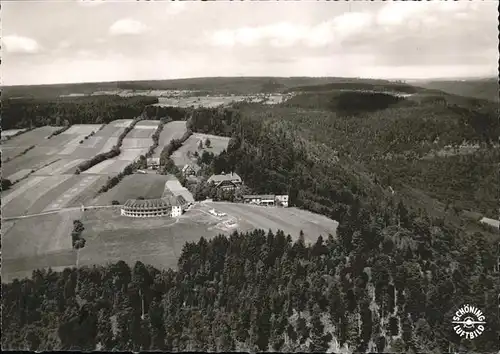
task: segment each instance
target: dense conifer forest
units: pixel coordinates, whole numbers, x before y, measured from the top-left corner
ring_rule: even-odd
[[[231,136],[228,149],[207,164],[213,173],[236,171],[251,189],[258,193],[289,193],[292,205],[328,216],[340,223],[335,235],[322,235],[314,245],[304,244],[304,235],[286,235],[280,231],[258,230],[218,237],[185,245],[176,270],[158,270],[139,262],[131,267],[123,262],[106,266],[84,267],[58,272],[34,271],[32,279],[18,280],[2,286],[2,347],[38,350],[71,350],[264,351],[340,351],[344,345],[352,352],[380,351],[389,352],[493,352],[498,350],[499,319],[495,316],[500,285],[499,274],[495,268],[498,233],[460,216],[455,209],[466,208],[479,212],[491,212],[494,204],[486,195],[492,191],[498,151],[492,144],[498,128],[493,124],[494,114],[488,106],[458,106],[447,101],[387,98],[382,105],[355,105],[361,98],[352,93],[320,91],[297,96],[292,101],[273,107],[240,103],[231,108],[199,109],[190,112],[189,131]],[[454,333],[451,319],[457,308],[466,303],[474,304],[488,316],[485,332],[473,341],[461,339]],[[461,145],[464,141],[480,144],[479,151],[471,155],[426,159],[427,154],[448,145]],[[462,203],[437,214],[428,200],[433,198],[439,202]],[[408,201],[403,191],[410,187],[422,193]],[[465,186],[474,177],[475,186]]]
[[[13,98],[2,100],[2,130],[10,129],[35,127],[47,125],[62,126],[66,126],[74,124],[97,124],[108,123],[117,119],[133,119],[142,114],[146,106],[159,102],[156,97],[137,96],[133,97],[123,97],[106,95],[102,96],[69,97],[44,99],[46,98]]]

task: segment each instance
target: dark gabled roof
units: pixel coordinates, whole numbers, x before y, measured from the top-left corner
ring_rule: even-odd
[[[238,174],[234,173],[231,173],[227,174],[223,174],[215,175],[215,174],[211,176],[208,180],[209,184],[211,182],[217,183],[215,184],[225,181],[236,181],[241,182],[241,178]]]
[[[181,195],[179,195],[176,197],[177,201],[178,204],[183,205],[188,203],[186,199]]]

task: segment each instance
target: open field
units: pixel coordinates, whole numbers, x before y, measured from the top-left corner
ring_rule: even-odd
[[[220,233],[214,230],[207,232],[207,225],[203,222],[182,218],[178,220],[167,218],[156,218],[140,219],[121,217],[118,210],[105,209],[86,211],[82,221],[85,227],[82,236],[87,240],[86,245],[80,252],[79,265],[103,264],[123,260],[132,265],[137,261],[141,261],[159,268],[176,267],[178,258],[185,243],[191,241],[198,241],[201,236],[209,238]]]
[[[78,219],[83,222],[85,229],[82,234],[86,241],[86,246],[79,251],[78,265],[104,264],[123,260],[132,265],[138,260],[159,268],[176,267],[178,258],[186,242],[196,242],[202,236],[208,239],[221,233],[228,234],[236,229],[245,231],[257,228],[277,230],[281,229],[295,240],[302,229],[307,242],[314,242],[320,234],[327,238],[328,233],[335,234],[337,223],[325,217],[293,208],[258,207],[249,205],[218,202],[204,202],[193,207],[180,218],[151,218],[143,219],[120,216],[119,207],[102,209],[73,210],[7,222],[3,239],[4,259],[2,270],[2,279],[29,276],[32,270],[39,267],[70,267],[76,264],[76,252],[71,250],[71,240],[70,235],[73,220]],[[209,214],[210,209],[226,213],[226,216],[218,217]],[[101,196],[109,199],[114,197],[110,194]],[[36,238],[31,231],[36,228]],[[130,183],[137,183],[132,178]]]
[[[134,174],[125,177],[119,184],[108,191],[102,194],[92,202],[92,205],[111,205],[112,201],[116,200],[122,203],[129,199],[136,199],[142,196],[146,199],[152,199],[161,198],[164,190],[165,184],[168,179],[168,177],[164,175],[152,174]]]
[[[2,209],[5,209],[5,206],[11,201],[17,198],[46,179],[46,177],[42,176],[30,176],[21,182],[12,189],[6,191],[2,193],[1,197],[2,203]]]
[[[126,128],[130,126],[132,124],[133,120],[131,119],[118,119],[120,120],[115,120],[108,124],[115,126],[116,127],[122,128]]]
[[[32,270],[39,268],[54,267],[70,267],[76,265],[76,255],[72,248],[71,241],[71,232],[73,228],[73,220],[80,219],[81,211],[71,211],[35,217],[8,222],[12,224],[8,229],[3,231],[2,238],[2,281],[7,281],[15,277],[23,277],[31,275]]]
[[[171,157],[176,166],[180,168],[187,164],[196,164],[196,158],[192,155],[197,151],[201,155],[203,151],[207,151],[217,155],[227,148],[230,138],[212,135],[195,133],[190,136],[183,144],[180,148],[173,152]],[[207,138],[209,138],[211,146],[209,148],[205,147],[201,150],[199,148],[199,144],[202,140],[204,145]],[[191,157],[187,156],[190,155]]]
[[[214,153],[216,155],[220,154],[223,150],[227,149],[230,139],[229,137],[225,137],[207,134],[194,133],[185,143],[185,145],[189,145],[193,152],[198,148],[199,141],[201,140],[205,142],[207,138],[210,140],[210,147],[206,147],[203,142],[203,150]]]
[[[21,170],[25,169],[32,170],[36,170],[49,163],[54,162],[61,158],[53,153],[53,148],[41,147],[37,147],[30,150],[25,154],[14,159],[14,160],[7,162],[2,165],[2,174],[7,176],[15,173]]]
[[[81,173],[84,174],[100,174],[102,175],[117,174],[123,171],[126,166],[130,164],[130,161],[124,160],[108,159],[98,164]]]
[[[11,226],[2,232],[2,281],[7,282],[15,278],[31,277],[32,270],[51,267],[55,270],[76,265],[76,252],[72,249],[71,240],[71,232],[73,228],[73,220],[80,218],[80,211],[71,211],[19,220],[10,221]],[[32,231],[36,229],[36,233]]]
[[[119,155],[114,159],[119,160],[131,162],[136,160],[140,155],[144,155],[148,152],[149,148],[133,148],[129,149],[125,148],[122,148],[121,151],[120,155]]]
[[[115,137],[117,138],[124,130],[132,124],[133,120],[116,120],[111,122],[106,125],[101,129],[94,134],[94,136]]]
[[[2,151],[2,162],[12,159],[20,154],[28,148],[29,147],[20,147],[6,146],[2,146],[1,153]]]
[[[158,97],[159,103],[155,105],[162,106],[174,106],[187,108],[192,106],[197,107],[215,107],[223,105],[226,106],[236,102],[246,101],[249,102],[259,102],[263,100],[263,97],[256,96],[236,95],[229,96],[192,96],[170,97]]]
[[[2,199],[2,215],[6,217],[17,216],[26,214],[28,211],[37,200],[42,197],[53,188],[55,188],[60,184],[69,179],[73,175],[60,175],[56,176],[50,176],[38,177],[31,176],[26,179],[27,183],[25,183],[19,188],[13,191],[17,193],[13,197],[11,193]]]
[[[9,137],[18,133],[19,132],[26,130],[27,129],[10,129],[6,130],[2,130],[1,133],[1,138],[8,137]]]
[[[47,215],[39,216],[23,219],[15,220],[13,225],[7,232],[2,235],[2,260],[20,257],[25,257],[39,255],[68,249],[72,249],[71,238],[71,232],[73,229],[73,220],[79,219],[81,215],[81,211],[68,211]]]
[[[59,127],[46,126],[42,127],[39,127],[15,137],[14,137],[7,141],[2,143],[2,147],[28,147],[34,145],[40,145],[47,141],[46,137],[50,136],[54,132],[62,128],[63,127]]]
[[[158,128],[160,121],[148,120],[138,122],[134,127],[127,135],[123,140],[122,147],[123,149],[138,148],[149,148],[153,143],[152,136]]]
[[[100,130],[103,125],[104,124],[74,124],[76,125],[72,125],[69,129],[62,133],[63,134],[79,135],[83,135],[87,136],[93,132],[96,132]]]
[[[75,170],[77,165],[85,161],[85,159],[60,159],[54,163],[47,166],[36,171],[33,175],[52,175],[50,176],[57,175],[71,173]]]
[[[10,181],[14,183],[16,181],[21,179],[25,177],[29,174],[31,173],[31,169],[22,169],[10,175],[6,175],[8,176],[6,178],[10,180]]]
[[[279,229],[283,230],[286,234],[290,234],[294,240],[298,237],[301,230],[303,231],[306,241],[315,242],[318,236],[322,235],[324,239],[330,234],[335,235],[336,229],[339,223],[324,216],[295,208],[286,208],[255,206],[246,204],[219,202],[204,202],[195,207],[190,213],[192,213],[197,210],[207,213],[209,209],[214,209],[218,212],[222,212],[228,215],[221,218],[211,217],[215,220],[219,219],[219,224],[227,220],[236,222],[238,230],[243,231],[259,228],[266,230],[271,229],[275,231]],[[223,225],[217,225],[222,231],[233,231],[223,227]]]
[[[64,191],[58,191],[58,197],[50,198],[45,199],[50,203],[45,203],[46,205],[43,211],[55,210],[69,206],[76,206],[70,203],[75,199],[84,191],[90,188],[92,188],[94,195],[98,190],[93,190],[104,184],[105,180],[102,176],[90,175],[79,175],[77,176],[73,176],[71,183]],[[101,183],[97,184],[98,181],[101,181]]]
[[[106,182],[107,177],[101,176],[69,175],[70,177],[58,185],[48,191],[41,197],[34,202],[28,211],[28,214],[33,214],[56,209],[57,205],[61,208],[75,206],[79,206],[92,198],[96,192],[94,189],[98,188]]]
[[[11,217],[29,214],[35,214],[50,210],[73,206],[79,206],[82,204],[86,204],[95,197],[97,190],[106,183],[108,176],[88,175],[80,175],[64,174],[66,175],[42,176],[38,176],[32,175],[20,182],[11,190],[2,193],[2,214],[6,217]]]
[[[153,146],[153,140],[150,138],[125,138],[122,144],[121,149],[138,149],[149,148],[152,144]]]
[[[153,157],[160,157],[162,151],[164,146],[168,145],[169,142],[173,139],[179,139],[185,134],[187,130],[185,121],[174,121],[168,123],[164,125],[161,133],[160,134],[158,147],[155,150]]]

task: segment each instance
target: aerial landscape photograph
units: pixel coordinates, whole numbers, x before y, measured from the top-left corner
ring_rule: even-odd
[[[1,71],[1,349],[7,351],[245,352],[378,353],[500,353],[500,215],[499,32],[498,1],[237,1],[20,0],[2,2]]]

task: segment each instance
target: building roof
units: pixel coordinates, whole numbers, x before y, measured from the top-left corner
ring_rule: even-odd
[[[274,199],[275,197],[275,195],[244,195],[243,198],[246,199]]]
[[[194,171],[195,172],[199,170],[200,168],[199,166],[195,165],[186,164],[182,169],[182,172],[184,172],[188,169],[190,169]]]
[[[169,208],[173,206],[178,206],[182,204],[186,200],[182,197],[175,197],[174,195],[158,199],[148,199],[142,200],[134,199],[130,199],[125,202],[124,207],[138,209],[143,209],[145,210],[159,208]],[[178,199],[182,198],[182,200]]]
[[[237,181],[241,182],[241,178],[238,174],[234,173],[230,173],[228,174],[223,174],[213,175],[208,179],[208,183],[209,182],[219,183],[225,181]]]
[[[178,204],[183,205],[188,203],[187,200],[181,195],[179,195],[176,197]]]

